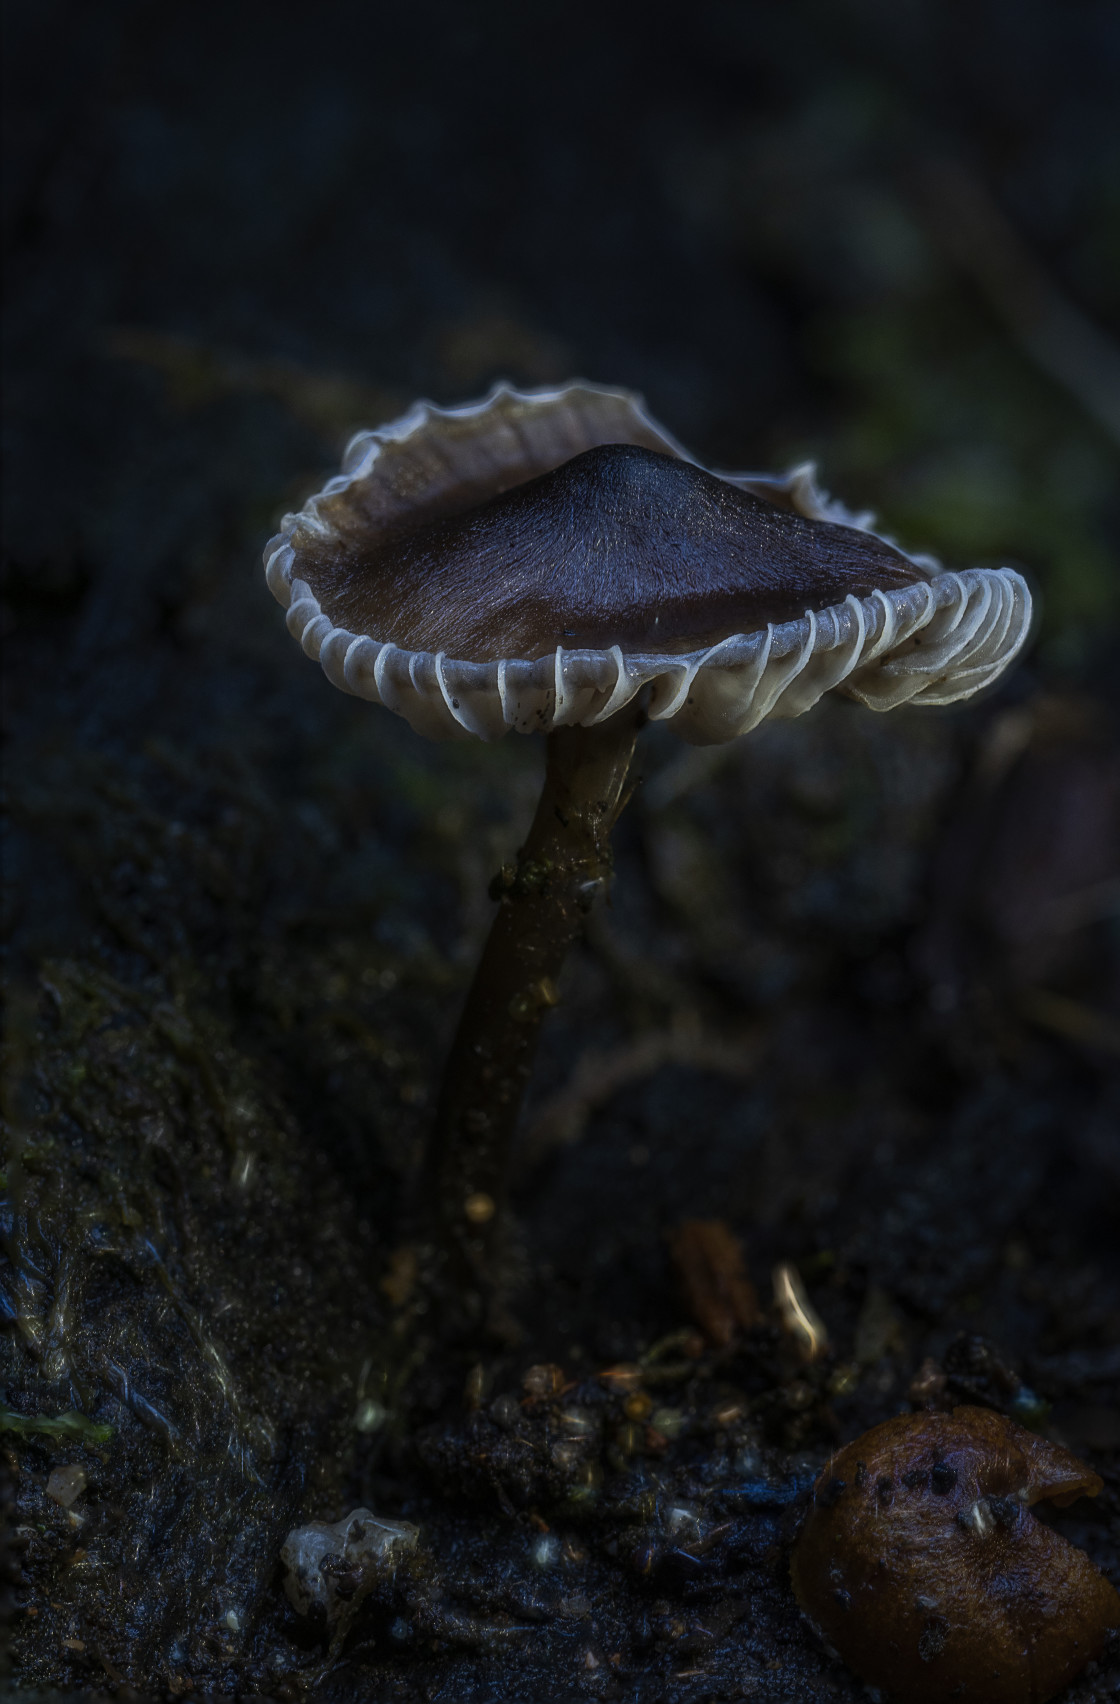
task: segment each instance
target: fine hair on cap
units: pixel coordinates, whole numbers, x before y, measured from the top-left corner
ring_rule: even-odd
[[[711,745],[749,731],[769,716],[796,717],[833,687],[877,710],[954,702],[988,686],[1021,648],[1031,627],[1031,597],[1022,575],[1009,568],[943,571],[933,558],[908,554],[819,489],[810,463],[781,476],[714,473],[692,459],[632,393],[576,381],[559,388],[523,392],[499,383],[481,402],[445,409],[419,402],[400,420],[352,438],[340,474],[284,522],[265,550],[268,585],[288,611],[288,628],[338,688],[394,710],[426,737],[497,739],[511,729],[530,732],[606,721],[648,687],[648,716],[669,723],[689,742]]]

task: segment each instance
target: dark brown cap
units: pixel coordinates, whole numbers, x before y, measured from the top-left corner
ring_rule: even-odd
[[[604,720],[650,684],[650,716],[673,721],[685,738],[704,744],[745,732],[768,714],[798,715],[835,685],[879,709],[910,699],[940,703],[968,695],[1001,671],[1027,635],[1031,599],[1022,578],[1008,569],[944,574],[928,559],[908,555],[819,492],[808,467],[784,477],[715,474],[696,464],[630,393],[575,383],[558,390],[524,393],[499,385],[482,403],[446,410],[420,403],[401,421],[352,440],[341,475],[285,522],[265,553],[269,585],[289,610],[289,626],[337,686],[389,706],[427,735],[498,737],[504,732]]]

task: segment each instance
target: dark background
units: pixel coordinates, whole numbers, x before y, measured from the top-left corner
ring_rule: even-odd
[[[276,1552],[297,1516],[341,1514],[362,1498],[432,1534],[425,1599],[500,1615],[485,1569],[524,1567],[522,1531],[493,1485],[464,1502],[467,1456],[414,1442],[461,1413],[464,1368],[426,1350],[423,1322],[378,1288],[459,996],[490,916],[485,882],[525,829],[541,758],[530,742],[439,748],[333,690],[287,638],[258,561],[275,521],[332,473],[350,430],[388,420],[418,395],[461,402],[503,376],[531,386],[577,375],[638,388],[665,425],[713,465],[779,467],[813,456],[829,489],[954,566],[1009,562],[1026,570],[1042,609],[1030,655],[992,698],[951,711],[875,717],[839,702],[708,755],[647,735],[639,794],[619,830],[616,902],[576,961],[543,1050],[519,1177],[524,1347],[484,1367],[487,1400],[544,1357],[581,1376],[690,1323],[664,1239],[689,1214],[727,1219],[765,1300],[771,1261],[799,1260],[835,1343],[815,1385],[762,1349],[705,1369],[681,1409],[699,1416],[712,1378],[731,1383],[784,1473],[902,1407],[914,1369],[969,1333],[1009,1372],[985,1399],[1009,1408],[1025,1380],[1062,1438],[1093,1458],[1110,1487],[1076,1536],[1116,1570],[1120,1281],[1114,1231],[1120,1173],[1117,692],[1120,387],[1120,30],[1114,5],[991,0],[646,6],[37,4],[6,7],[5,675],[13,824],[6,857],[9,986],[6,1434],[19,1479],[21,1674],[28,1684],[300,1696],[321,1662],[278,1593]],[[604,1514],[588,1545],[603,1625],[544,1618],[531,1656],[444,1629],[442,1650],[378,1626],[322,1684],[332,1696],[519,1697],[592,1693],[580,1638],[626,1654],[606,1696],[791,1698],[860,1695],[803,1631],[781,1568],[738,1562],[752,1625],[675,1653],[673,1632],[636,1636],[643,1601],[604,1558],[623,1517]],[[43,1492],[52,1463],[81,1458],[91,1478],[80,1532]],[[40,1426],[67,1413],[113,1428],[112,1442]],[[372,1392],[390,1419],[371,1435],[352,1422]]]

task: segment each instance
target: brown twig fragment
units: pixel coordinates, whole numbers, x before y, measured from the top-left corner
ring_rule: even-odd
[[[721,1349],[729,1347],[740,1333],[759,1324],[762,1318],[755,1289],[747,1274],[742,1244],[724,1220],[685,1220],[672,1235],[670,1246],[673,1261],[685,1289],[691,1314],[710,1344]]]

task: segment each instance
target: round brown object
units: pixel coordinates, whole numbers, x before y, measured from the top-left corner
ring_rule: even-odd
[[[825,1639],[863,1680],[910,1704],[1044,1704],[1100,1653],[1109,1631],[1120,1626],[1120,1596],[1084,1552],[1032,1516],[1030,1506],[1044,1499],[1061,1506],[1101,1490],[1102,1480],[1070,1453],[989,1410],[963,1406],[951,1414],[921,1413],[895,1418],[874,1428],[836,1454],[816,1481],[811,1510],[795,1547],[791,1572],[798,1601]]]

